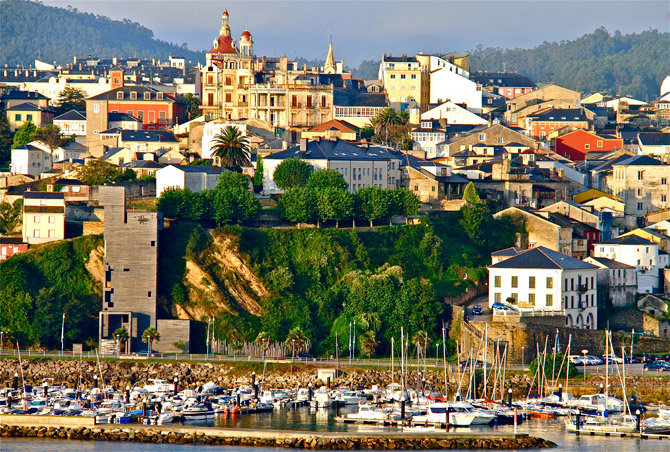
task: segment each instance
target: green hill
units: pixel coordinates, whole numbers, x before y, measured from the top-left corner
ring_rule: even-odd
[[[204,52],[194,52],[185,47],[155,39],[151,30],[127,19],[119,21],[102,16],[82,12],[74,8],[63,8],[53,7],[30,1],[20,0],[1,0],[0,5],[0,18],[2,42],[0,46],[0,64],[30,66],[37,59],[47,62],[68,63],[72,62],[74,56],[120,57],[157,58],[165,60],[171,55],[178,55],[194,62],[204,61]]]
[[[252,340],[263,330],[275,341],[284,341],[290,329],[300,326],[312,342],[314,352],[321,354],[333,351],[336,332],[343,350],[349,323],[356,320],[360,335],[374,329],[379,353],[388,350],[391,337],[398,338],[401,325],[409,335],[425,329],[434,341],[441,336],[442,321],[447,314],[442,297],[461,294],[487,273],[482,267],[490,262],[490,251],[512,245],[515,228],[509,219],[488,218],[482,228],[489,232],[483,237],[470,237],[461,223],[461,214],[455,214],[447,218],[412,226],[381,226],[375,230],[323,228],[260,229],[225,227],[209,233],[195,223],[175,222],[162,232],[160,240],[158,293],[161,316],[197,320],[215,316],[216,338],[231,341]],[[52,349],[60,347],[60,324],[62,313],[66,312],[66,345],[96,337],[97,311],[101,304],[102,240],[101,236],[91,236],[36,247],[0,263],[0,327],[9,341],[19,340],[23,345],[38,344]]]
[[[618,31],[611,35],[605,28],[600,28],[573,41],[545,42],[534,49],[508,49],[480,47],[472,53],[472,70],[485,71],[515,71],[528,76],[537,83],[545,83],[552,82],[561,86],[586,93],[607,91],[611,96],[624,95],[648,101],[658,98],[661,81],[670,73],[670,32],[660,33],[656,30],[651,29],[641,33],[623,34]]]

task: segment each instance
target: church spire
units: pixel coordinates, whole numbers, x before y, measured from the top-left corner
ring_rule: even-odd
[[[229,14],[227,10],[228,9],[225,9],[222,15],[222,25],[220,29],[220,36],[229,36],[231,35],[231,31],[229,25]]]
[[[336,71],[336,65],[333,52],[332,42],[330,42],[329,45],[328,53],[324,65],[324,72],[327,73],[335,73]]]

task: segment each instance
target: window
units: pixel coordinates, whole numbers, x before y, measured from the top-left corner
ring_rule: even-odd
[[[124,98],[124,92],[122,91],[118,91],[116,94],[116,99],[120,99],[119,100]]]
[[[48,232],[48,237],[55,237],[55,230],[51,229],[49,229]]]
[[[151,247],[155,247],[156,245],[156,241],[151,241]]]
[[[547,277],[546,280],[546,288],[550,289],[553,288],[553,277]]]
[[[297,107],[298,105],[297,95],[292,95],[291,102],[291,106],[293,107]]]
[[[307,104],[306,104],[308,108],[311,108],[313,106],[312,103],[312,97],[313,96],[309,95],[307,97]]]
[[[535,278],[534,276],[530,276],[529,279],[529,288],[534,289],[535,287]]]
[[[21,114],[16,114],[15,116],[15,120],[17,121],[21,121],[21,116],[22,118]]]
[[[38,238],[40,237],[40,231],[38,229],[34,229],[36,230],[33,230],[33,237]]]
[[[144,100],[150,100],[151,98],[151,93],[149,92],[144,92],[143,96]]]
[[[589,145],[588,143],[584,145],[584,147],[587,151],[588,150],[590,149],[590,143]]]
[[[494,278],[494,285],[496,288],[500,288],[501,286],[501,277],[500,275],[496,275]]]
[[[528,297],[528,300],[529,304],[533,305],[534,307],[535,303],[535,295],[534,293],[530,293]]]
[[[226,93],[225,96],[225,102],[229,103],[232,102],[232,94],[230,93]]]
[[[603,140],[598,140],[597,143],[597,147],[601,148],[602,146],[603,148]]]
[[[637,205],[637,210],[639,211],[643,211],[643,204],[642,202],[638,202]]]
[[[639,180],[643,180],[643,175],[644,171],[638,171],[637,175],[637,179]]]
[[[28,121],[32,121],[33,119],[33,115],[31,114],[27,114],[26,116],[26,120]]]
[[[321,107],[323,108],[327,107],[327,98],[324,94],[324,96],[321,96]]]
[[[161,121],[165,121],[166,119],[166,112],[164,111],[160,111],[159,114],[159,118]]]
[[[136,112],[138,113],[138,119],[143,122],[144,120],[144,111],[140,111]]]
[[[498,303],[502,302],[501,301],[501,293],[494,293],[494,301]]]
[[[156,99],[159,100],[163,100],[164,96],[162,92],[160,92],[156,94]]]
[[[97,103],[96,102],[93,106],[94,113],[99,113],[99,104]]]
[[[502,136],[498,136],[500,137],[497,137],[497,142],[498,144],[502,144],[504,142],[504,138]]]
[[[480,141],[485,141],[486,137],[486,136],[487,135],[482,133],[478,135],[479,142]]]
[[[412,74],[411,77],[411,79],[415,80],[416,78],[416,74]]]
[[[229,86],[232,85],[232,78],[230,76],[226,76],[225,79],[225,85]]]
[[[518,277],[516,276],[512,276],[511,279],[511,287],[514,288],[518,288]]]
[[[55,223],[55,217],[53,216],[49,216],[48,218],[48,222],[51,223]]]
[[[39,223],[40,221],[40,217],[38,216],[34,216],[33,222],[35,223]]]
[[[512,302],[517,303],[518,301],[518,293],[511,293],[511,297],[514,301]]]
[[[418,191],[418,185],[414,185],[414,191]]]
[[[134,91],[130,93],[130,98],[134,100],[138,99],[137,98],[137,95],[138,93]]]
[[[661,198],[661,202],[667,202],[667,195],[663,194],[665,195],[661,195],[660,200]]]
[[[553,305],[553,295],[551,294],[547,294],[546,297],[546,306],[548,307],[552,307]]]
[[[396,79],[395,74],[391,74],[390,77],[391,79],[395,79],[395,77]]]
[[[663,185],[667,185],[667,178],[661,178],[661,184]]]
[[[214,103],[214,94],[212,93],[208,93],[208,101],[207,105],[213,105]]]

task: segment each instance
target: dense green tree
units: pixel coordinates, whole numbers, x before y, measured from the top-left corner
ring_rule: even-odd
[[[311,321],[309,306],[304,298],[294,295],[286,295],[288,296],[275,297],[271,298],[265,302],[264,306],[265,310],[261,320],[262,329],[270,334],[275,340],[283,342],[287,337],[289,331],[295,327],[299,327],[304,331],[309,329]]]
[[[23,199],[16,199],[13,204],[11,204],[5,201],[0,202],[0,234],[11,234],[22,221],[22,215]]]
[[[79,170],[78,179],[89,185],[104,185],[116,182],[135,180],[136,174],[132,169],[128,168],[124,169],[107,162],[100,160],[91,160]]]
[[[300,326],[296,326],[290,330],[285,340],[285,345],[295,352],[296,355],[306,348],[308,343],[308,337]]]
[[[249,178],[243,174],[235,172],[223,171],[220,176],[215,189],[218,190],[240,190],[247,191],[249,188]]]
[[[322,168],[311,173],[307,181],[307,188],[313,189],[334,188],[348,190],[348,184],[341,173],[333,169],[328,169]]]
[[[461,213],[462,217],[461,224],[468,236],[478,245],[482,245],[485,241],[487,232],[485,226],[487,217],[491,215],[485,204],[477,204],[475,205],[466,205],[461,208]]]
[[[192,120],[200,115],[200,99],[191,93],[187,93],[179,98],[178,101],[184,105],[184,109],[188,120]]]
[[[177,188],[167,188],[162,192],[157,201],[157,210],[163,213],[164,216],[170,218],[179,218],[183,196],[182,190]]]
[[[262,158],[258,157],[257,158],[257,165],[254,174],[253,178],[253,182],[254,186],[262,186],[263,184],[264,171]]]
[[[57,109],[56,114],[59,115],[65,113],[71,110],[85,111],[86,107],[85,100],[86,96],[86,92],[78,88],[73,87],[69,85],[66,85],[56,101]]]
[[[351,217],[353,210],[353,196],[347,190],[333,187],[327,187],[315,191],[316,210],[317,216],[320,220],[325,221],[333,220],[336,221],[336,227],[339,227],[339,221]],[[307,190],[311,190],[308,186]]]
[[[153,342],[160,342],[160,334],[155,328],[151,327],[144,330],[142,334],[142,342],[148,343],[147,355],[153,351]]]
[[[13,141],[13,133],[11,132],[9,123],[6,116],[6,113],[3,108],[0,112],[0,162],[6,161],[10,160],[10,152]]]
[[[241,172],[241,166],[250,166],[250,149],[248,140],[240,131],[236,126],[228,126],[217,135],[213,137],[212,154],[221,159],[221,165],[233,171]]]
[[[230,223],[243,223],[251,220],[257,217],[260,210],[260,204],[253,194],[246,190],[238,189],[219,189],[215,190],[213,200],[213,219],[218,225]]]
[[[35,133],[37,129],[36,125],[31,121],[27,121],[16,130],[13,137],[13,142],[10,149],[13,149],[22,146],[31,142]]]
[[[391,200],[387,191],[377,187],[365,187],[355,192],[354,202],[361,217],[369,221],[370,227],[373,227],[373,221],[383,218],[385,218],[389,215],[391,204]]]
[[[360,347],[362,352],[368,356],[369,360],[375,351],[378,345],[376,338],[375,331],[367,331],[360,335]]]
[[[293,158],[286,159],[276,167],[273,173],[273,180],[278,187],[283,190],[288,190],[289,188],[305,186],[310,176],[314,169],[313,166],[298,157],[291,157]]]
[[[38,128],[33,135],[32,139],[45,145],[49,149],[50,163],[50,169],[53,168],[53,152],[58,148],[66,145],[72,141],[69,137],[65,137],[62,135],[58,126],[51,124],[47,124],[42,128]]]
[[[316,217],[316,199],[315,192],[304,187],[298,186],[299,187],[289,188],[282,196],[279,203],[284,217],[290,221],[297,223],[309,223],[314,221]]]
[[[462,198],[467,201],[473,204],[480,204],[482,201],[479,195],[473,182],[471,180],[466,186],[464,190]]]

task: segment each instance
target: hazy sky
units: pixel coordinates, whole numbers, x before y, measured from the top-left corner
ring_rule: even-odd
[[[378,59],[383,52],[396,54],[424,52],[470,50],[481,44],[487,47],[533,47],[544,41],[571,40],[604,25],[609,31],[638,32],[651,28],[670,31],[669,0],[653,1],[505,1],[501,0],[437,1],[251,1],[212,1],[194,0],[172,1],[157,0],[111,1],[43,0],[44,4],[63,7],[70,5],[81,10],[119,19],[127,18],[151,29],[157,38],[180,44],[184,42],[193,50],[209,49],[220,28],[222,10],[227,7],[229,11],[232,33],[236,40],[246,27],[253,34],[255,54],[259,55],[316,58],[325,58],[329,36],[332,36],[336,59],[344,59],[345,64],[356,66],[362,59]]]

